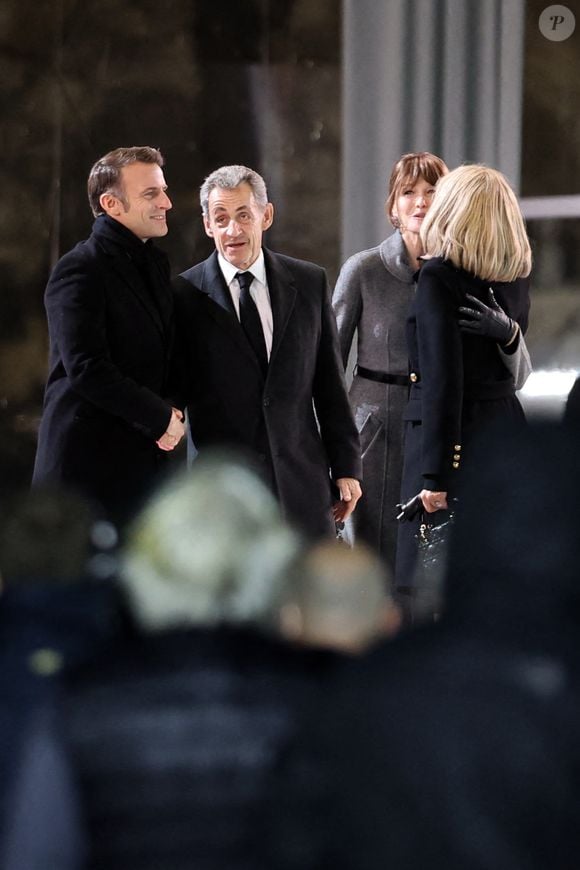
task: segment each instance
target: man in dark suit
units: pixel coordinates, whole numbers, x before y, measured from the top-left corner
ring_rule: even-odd
[[[148,147],[117,148],[100,159],[92,168],[88,181],[89,200],[95,219],[91,236],[63,257],[53,271],[45,293],[50,342],[50,367],[40,428],[33,483],[55,480],[77,489],[122,525],[145,497],[161,471],[167,452],[173,450],[184,433],[181,413],[166,399],[174,326],[173,307],[167,257],[153,247],[152,239],[167,234],[166,215],[171,206],[162,169],[163,159],[159,151]]]
[[[243,450],[262,469],[262,476],[279,498],[285,515],[313,537],[334,532],[334,521],[345,521],[360,497],[361,460],[358,436],[348,402],[325,272],[319,266],[262,249],[262,235],[273,223],[273,205],[268,201],[265,182],[255,171],[243,166],[224,166],[207,177],[200,191],[205,232],[215,241],[216,251],[206,260],[185,271],[176,282],[176,310],[185,378],[189,422],[194,445],[199,451],[208,446],[225,445]],[[333,506],[332,482],[337,487]]]

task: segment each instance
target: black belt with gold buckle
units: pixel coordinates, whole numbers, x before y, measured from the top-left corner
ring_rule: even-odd
[[[409,386],[409,375],[393,374],[381,371],[376,371],[357,365],[354,370],[354,374],[366,379],[377,382],[394,385]]]

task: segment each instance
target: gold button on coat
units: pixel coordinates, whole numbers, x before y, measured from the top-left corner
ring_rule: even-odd
[[[418,381],[418,377],[416,373],[412,372],[409,376],[409,381],[410,379],[411,383],[415,383]]]

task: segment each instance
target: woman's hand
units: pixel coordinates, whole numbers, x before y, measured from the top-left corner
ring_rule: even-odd
[[[439,510],[448,510],[447,496],[447,492],[437,491],[432,491],[423,489],[420,493],[421,500],[424,508],[427,513],[433,513]]]
[[[466,293],[466,298],[473,307],[460,306],[459,311],[461,318],[458,322],[461,330],[466,333],[492,339],[503,347],[507,347],[514,342],[519,330],[518,324],[506,314],[497,301],[491,286],[488,291],[489,299],[489,306],[472,295]]]

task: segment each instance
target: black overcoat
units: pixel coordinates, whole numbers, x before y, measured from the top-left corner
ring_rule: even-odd
[[[140,240],[115,220],[101,215],[94,223],[92,235],[60,259],[50,278],[45,295],[50,342],[49,370],[34,471],[34,484],[52,480],[74,487],[98,503],[114,518],[122,520],[147,491],[166,459],[154,442],[166,431],[171,415],[171,403],[162,398],[167,392],[174,324],[168,260],[164,254]]]
[[[316,265],[264,250],[266,271],[273,316],[273,342],[267,375],[265,379],[236,315],[230,293],[220,270],[217,253],[183,273],[176,282],[176,323],[183,355],[189,421],[193,442],[199,451],[207,447],[228,446],[250,453],[260,463],[279,498],[284,514],[314,536],[331,532],[332,479],[361,476],[359,439],[350,408],[338,346],[337,333],[325,272]]]
[[[515,393],[514,379],[502,360],[495,343],[461,332],[458,322],[458,308],[467,303],[466,294],[470,294],[488,304],[490,286],[499,304],[526,332],[530,304],[528,279],[520,279],[511,283],[485,281],[458,268],[438,256],[427,261],[421,270],[416,295],[412,305],[407,325],[411,388],[404,416],[406,423],[401,500],[406,501],[423,489],[446,491],[453,497],[461,467],[469,458],[469,448],[472,437],[497,420],[505,420],[506,425],[524,419],[523,411]],[[396,581],[398,586],[412,586],[416,549],[417,523],[403,523],[399,529]]]

